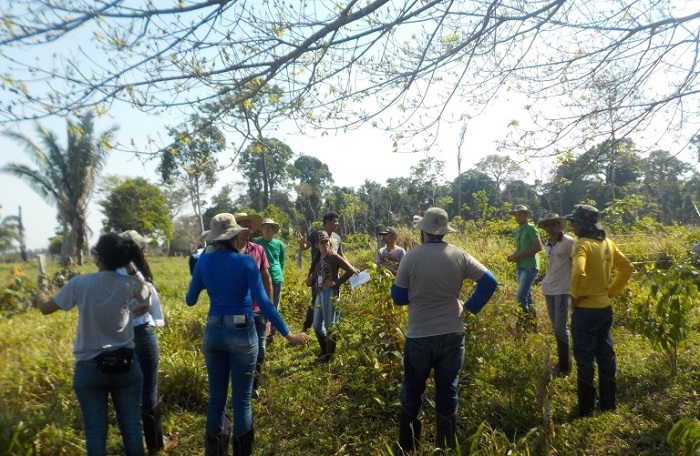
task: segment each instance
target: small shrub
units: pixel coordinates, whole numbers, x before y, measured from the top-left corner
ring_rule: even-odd
[[[699,274],[697,268],[685,263],[671,266],[667,269],[647,269],[642,280],[650,289],[646,300],[637,303],[635,307],[635,317],[631,322],[632,328],[651,342],[653,346],[661,349],[667,358],[673,374],[677,373],[678,363],[678,352],[688,337],[691,324],[691,318],[698,295],[698,286]]]
[[[673,456],[681,456],[679,455],[689,456],[700,455],[700,421],[690,418],[683,418],[675,423],[667,435],[667,442],[671,448]]]
[[[26,277],[21,267],[14,265],[11,269],[6,281],[0,289],[0,313],[9,316],[18,313],[24,312],[31,304],[32,297],[35,291],[35,287]]]

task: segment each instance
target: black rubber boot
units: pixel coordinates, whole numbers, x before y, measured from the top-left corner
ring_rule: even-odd
[[[436,412],[437,421],[436,432],[436,447],[443,449],[455,449],[456,425],[456,413],[455,413],[448,417]]]
[[[326,335],[326,355],[327,361],[330,361],[335,354],[337,345],[337,335],[333,332]]]
[[[205,456],[227,456],[230,442],[233,430],[233,423],[230,417],[227,414],[225,417],[223,430],[216,434],[208,432],[206,433],[205,446]]]
[[[599,372],[599,380],[600,400],[599,405],[601,411],[611,411],[616,409],[616,380],[614,376],[605,375]]]
[[[241,436],[233,436],[233,456],[250,456],[253,454],[254,432],[254,428],[252,428]]]
[[[558,364],[555,368],[555,375],[561,377],[567,376],[570,372],[571,367],[569,351],[569,344],[558,340],[557,341]]]
[[[213,433],[207,432],[205,438],[205,456],[219,456],[220,452],[220,446],[221,444],[220,439],[221,433]]]
[[[325,362],[326,361],[328,356],[327,351],[327,336],[317,333],[316,332],[316,337],[321,350],[320,353],[317,358],[317,361],[321,362]]]
[[[302,332],[308,332],[311,328],[313,324],[314,309],[311,305],[307,310],[304,322],[302,328]]]
[[[581,378],[577,378],[577,387],[578,405],[579,409],[578,414],[579,417],[587,417],[592,415],[595,409],[595,403],[596,391],[595,386],[582,380]]]
[[[259,399],[259,392],[258,388],[259,384],[259,379],[261,375],[263,368],[263,364],[264,360],[259,360],[256,364],[256,371],[254,375],[251,397],[253,399]]]
[[[162,421],[162,411],[159,401],[149,412],[142,412],[142,417],[144,436],[148,452],[151,455],[157,453],[164,448],[164,433]]]
[[[399,444],[400,448],[405,452],[411,452],[418,449],[420,443],[422,427],[421,421],[416,417],[411,416],[402,406],[400,415]]]

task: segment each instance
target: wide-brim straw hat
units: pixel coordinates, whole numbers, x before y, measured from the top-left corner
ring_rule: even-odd
[[[261,228],[262,224],[262,217],[258,215],[254,214],[240,213],[235,213],[234,217],[237,223],[239,224],[244,221],[249,221],[251,224],[250,230],[252,234],[253,233]]]
[[[556,213],[551,212],[546,214],[538,220],[538,224],[536,225],[540,228],[544,228],[543,225],[546,222],[552,221],[553,220],[558,221],[560,225],[562,228],[566,226],[566,218],[561,216],[560,216]]]
[[[220,213],[213,217],[210,223],[210,230],[206,231],[202,235],[202,240],[209,242],[227,240],[231,239],[248,228],[241,227],[237,222],[233,214],[227,213]]]
[[[427,209],[421,220],[417,222],[416,227],[422,231],[434,235],[443,235],[457,231],[453,228],[448,225],[448,216],[445,210],[435,207]]]
[[[124,239],[131,240],[142,249],[145,249],[148,245],[153,239],[142,235],[135,230],[128,230],[120,233],[120,237]]]
[[[269,225],[273,227],[274,233],[278,232],[280,228],[280,225],[270,218],[266,218],[262,220],[261,227],[265,225]]]
[[[512,214],[510,215],[514,215],[519,212],[526,212],[528,216],[528,217],[532,215],[532,212],[527,206],[523,205],[516,205],[510,213]]]

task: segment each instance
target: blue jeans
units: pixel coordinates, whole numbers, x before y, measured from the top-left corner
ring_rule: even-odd
[[[602,309],[582,308],[575,308],[572,315],[571,328],[573,347],[573,354],[577,364],[578,378],[588,384],[593,386],[595,370],[594,361],[597,363],[600,377],[615,379],[617,368],[616,357],[610,332],[613,320],[613,312],[612,305]]]
[[[208,317],[203,338],[203,349],[208,375],[210,397],[207,409],[206,432],[216,434],[220,433],[224,427],[226,402],[230,380],[232,386],[233,432],[235,436],[243,435],[253,427],[253,421],[251,405],[251,391],[258,349],[257,335],[253,317],[245,316],[245,323],[236,326],[233,315],[228,316]]]
[[[149,412],[155,407],[158,402],[158,395],[157,391],[158,379],[159,357],[159,347],[154,327],[146,323],[134,327],[134,335],[135,351],[143,376],[142,405],[142,411]]]
[[[259,312],[254,315],[254,322],[257,336],[258,350],[257,358],[257,362],[261,362],[264,361],[266,352],[267,326],[267,320],[265,316]]]
[[[568,324],[571,299],[570,294],[564,294],[562,295],[545,295],[545,296],[549,318],[553,328],[553,331],[557,340],[568,345],[570,341]]]
[[[130,371],[124,374],[109,374],[100,372],[94,359],[76,362],[73,379],[73,387],[79,403],[83,417],[87,450],[88,456],[102,456],[107,454],[106,447],[108,428],[108,395],[111,395],[124,447],[124,454],[131,456],[139,456],[144,454],[143,441],[143,434],[141,422],[141,405],[142,375],[138,362],[134,358]]]
[[[334,299],[336,295],[334,288],[325,288],[317,291],[314,309],[313,326],[315,333],[324,336],[338,323],[340,314],[334,303]]]
[[[516,268],[516,281],[518,285],[517,296],[517,301],[525,311],[528,311],[530,306],[534,303],[532,288],[533,284],[537,277],[538,270],[534,268]]]
[[[436,411],[444,416],[451,416],[458,410],[458,383],[464,355],[464,334],[458,333],[450,333],[441,335],[418,338],[406,338],[404,350],[404,373],[402,385],[401,402],[406,411],[413,417],[417,417],[422,409],[423,401],[422,396],[430,373],[434,368],[435,396]]]

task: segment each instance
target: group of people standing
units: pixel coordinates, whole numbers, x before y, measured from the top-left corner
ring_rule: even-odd
[[[359,271],[346,259],[338,231],[339,214],[325,214],[322,229],[297,237],[300,250],[312,249],[306,284],[311,288],[312,300],[301,333],[293,334],[278,311],[286,257],[284,243],[274,238],[280,225],[256,215],[223,213],[215,215],[201,239],[209,245],[191,264],[192,278],[184,301],[194,306],[205,289],[210,302],[202,344],[209,386],[205,431],[205,454],[225,455],[233,440],[234,455],[252,455],[254,432],[251,399],[258,397],[258,383],[265,357],[266,343],[271,342],[275,330],[293,346],[308,343],[307,330],[313,328],[321,350],[317,360],[322,363],[330,361],[336,351],[339,314],[337,303],[341,285]],[[166,324],[146,256],[148,240],[134,231],[102,235],[92,251],[98,273],[74,277],[52,298],[41,292],[36,296],[39,309],[46,314],[78,307],[80,316],[74,348],[75,366],[73,384],[83,415],[88,455],[106,454],[108,393],[112,397],[126,455],[144,454],[143,438],[150,454],[166,447],[157,388],[159,348],[154,328]],[[395,304],[408,307],[398,444],[403,451],[412,451],[420,445],[422,426],[420,418],[427,379],[434,373],[437,447],[455,448],[459,377],[465,352],[464,314],[478,314],[495,292],[499,282],[489,270],[467,252],[443,240],[446,235],[454,232],[443,209],[433,207],[414,219],[414,227],[420,231],[421,244],[407,253],[396,244],[398,232],[392,226],[378,232],[385,244],[377,254],[377,264],[396,277],[390,293]],[[598,210],[591,206],[579,206],[566,218],[549,212],[537,223],[549,236],[543,245],[535,226],[528,222],[533,213],[521,204],[512,210],[518,225],[514,235],[517,250],[506,259],[516,264],[517,299],[525,316],[536,319],[532,287],[539,274],[538,252],[545,248],[549,265],[541,285],[557,343],[558,362],[554,373],[562,376],[570,373],[569,314],[571,306],[571,337],[578,374],[578,414],[586,417],[595,411],[595,363],[599,368],[600,410],[612,410],[616,404],[616,359],[610,332],[613,316],[610,297],[621,291],[633,272],[632,265],[607,236],[598,219]],[[465,278],[477,285],[466,301],[459,300]],[[230,383],[233,420],[226,415]],[[577,239],[563,233],[568,220]],[[251,242],[250,235],[262,229],[262,238]]]
[[[580,205],[569,215],[562,217],[555,213],[548,213],[538,220],[538,226],[547,232],[548,237],[545,245],[548,267],[542,282],[542,289],[557,345],[558,361],[554,370],[556,375],[564,376],[570,373],[570,339],[573,344],[573,353],[577,366],[578,415],[582,417],[591,415],[595,411],[596,391],[594,380],[596,363],[598,371],[599,407],[603,411],[616,409],[616,380],[617,362],[610,331],[613,320],[613,310],[610,298],[621,292],[633,273],[633,265],[608,236],[600,222],[598,209],[589,205]],[[536,229],[529,221],[533,213],[525,206],[517,205],[512,212],[519,225],[514,234],[517,250],[507,259],[517,264],[516,275],[518,286],[517,299],[524,313],[533,315],[532,286],[538,275],[539,263],[537,255],[543,246]],[[564,233],[567,221],[571,223],[571,227],[576,239]],[[569,314],[571,319],[569,333]]]
[[[613,312],[610,298],[621,291],[633,273],[632,264],[608,237],[599,221],[599,212],[594,206],[580,205],[566,218],[550,212],[539,219],[538,226],[547,232],[548,237],[544,247],[536,227],[528,222],[533,213],[525,206],[517,204],[511,212],[518,224],[514,234],[516,249],[506,260],[516,264],[517,300],[522,310],[522,317],[527,329],[536,330],[536,315],[532,288],[539,275],[539,251],[546,249],[548,267],[541,284],[557,343],[558,362],[553,372],[559,376],[568,375],[571,368],[569,354],[569,314],[571,306],[571,337],[577,368],[578,415],[585,418],[595,411],[596,393],[594,382],[596,363],[599,371],[599,407],[602,412],[616,408],[616,358],[611,335]],[[432,371],[435,385],[436,447],[455,448],[459,374],[463,363],[465,340],[463,318],[466,312],[476,315],[490,299],[499,284],[493,274],[469,254],[445,241],[444,236],[455,231],[449,224],[447,213],[439,208],[429,208],[422,218],[416,217],[413,224],[420,230],[422,244],[405,255],[399,265],[391,292],[395,305],[408,305],[408,324],[404,349],[404,365],[399,422],[399,447],[406,452],[414,451],[420,443],[422,430],[421,413],[426,382]],[[477,283],[473,293],[462,303],[459,298],[465,278]],[[563,233],[569,221],[577,239]]]

